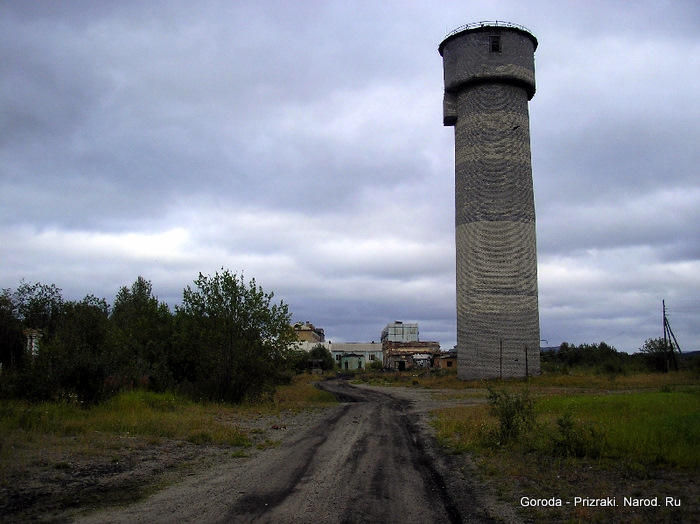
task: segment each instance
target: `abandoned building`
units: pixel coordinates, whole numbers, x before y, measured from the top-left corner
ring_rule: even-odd
[[[312,324],[307,321],[304,323],[298,322],[292,325],[297,337],[297,340],[301,342],[320,343],[325,341],[325,336],[323,328],[317,328]]]
[[[340,356],[339,362],[341,370],[352,370],[363,369],[365,361],[363,356],[359,354],[351,353],[345,353]]]
[[[438,342],[422,342],[418,341],[404,342],[388,342],[383,343],[383,362],[384,368],[402,371],[418,368],[429,368],[433,367],[434,359],[440,355],[440,347]]]
[[[43,336],[43,330],[39,329],[25,329],[23,332],[26,338],[26,351],[30,357],[34,357],[38,356],[40,343]]]
[[[453,351],[442,352],[435,358],[434,363],[434,368],[444,369],[448,370],[457,368],[457,354],[456,350],[451,350]]]
[[[418,323],[404,323],[400,321],[395,321],[394,323],[386,325],[382,331],[380,339],[382,343],[389,342],[417,342],[419,339]]]
[[[384,368],[402,371],[417,368],[426,368],[441,367],[447,369],[456,369],[456,355],[452,355],[452,359],[442,360],[439,342],[423,342],[419,341],[418,323],[404,323],[399,320],[386,325],[381,334],[381,343],[348,342],[334,343],[330,341],[312,341],[300,337],[296,347],[309,352],[314,346],[321,345],[328,349],[341,370],[350,370],[361,369],[375,362],[381,362]],[[324,332],[307,323],[303,324],[296,324],[294,328],[298,335],[307,337],[309,329]]]

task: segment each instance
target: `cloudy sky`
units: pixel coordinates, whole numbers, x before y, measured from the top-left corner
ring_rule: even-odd
[[[60,1],[4,0],[0,5],[0,288],[16,288],[21,279],[60,286],[66,299],[80,299],[91,292],[112,302],[117,291],[141,275],[152,281],[155,295],[174,306],[199,272],[211,274],[223,267],[243,274],[289,304],[295,320],[314,322],[333,341],[377,341],[382,327],[393,320],[418,321],[422,340],[438,340],[445,350],[455,344],[454,129],[442,126],[442,62],[436,48],[447,32],[468,22],[505,19],[528,27],[540,40],[536,55],[537,93],[530,106],[534,182],[537,214],[541,334],[547,345],[605,341],[624,351],[636,351],[647,338],[662,336],[661,303],[665,298],[672,327],[684,351],[700,348],[700,2],[688,1],[390,1]]]

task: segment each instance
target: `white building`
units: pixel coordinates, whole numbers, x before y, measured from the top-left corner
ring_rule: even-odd
[[[341,357],[346,354],[354,354],[362,357],[364,364],[370,364],[376,360],[383,362],[382,344],[373,342],[369,343],[352,342],[346,343],[333,343],[328,340],[323,342],[297,342],[297,347],[302,350],[309,351],[314,347],[318,345],[322,345],[330,351],[336,363],[340,363]]]

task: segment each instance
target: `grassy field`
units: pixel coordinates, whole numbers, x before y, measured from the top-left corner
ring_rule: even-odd
[[[47,402],[36,404],[19,401],[4,401],[0,406],[0,457],[5,465],[11,460],[7,455],[14,442],[40,442],[43,437],[78,437],[89,440],[91,436],[104,435],[124,436],[128,435],[159,439],[164,438],[199,443],[210,443],[233,446],[250,446],[248,435],[231,421],[242,416],[251,417],[276,413],[282,410],[297,411],[321,404],[334,402],[333,396],[312,386],[314,378],[310,375],[298,375],[292,384],[280,387],[272,397],[253,403],[237,405],[193,402],[170,393],[156,393],[140,390],[135,390],[122,393],[102,404],[86,408],[74,403],[63,402],[59,403]]]
[[[690,373],[604,375],[580,370],[565,374],[544,374],[526,381],[459,381],[454,373],[356,373],[355,379],[376,385],[427,388],[444,398],[469,400],[469,404],[435,411],[433,422],[438,439],[448,452],[463,455],[472,464],[473,472],[504,503],[519,508],[523,496],[536,500],[614,497],[621,507],[624,497],[648,498],[670,496],[682,503],[680,507],[641,508],[567,507],[523,507],[519,510],[527,520],[537,522],[700,522],[700,489],[697,478],[700,467],[700,376]],[[233,457],[246,456],[250,449],[275,446],[274,431],[268,431],[275,414],[301,412],[335,403],[333,396],[312,386],[318,376],[300,375],[272,396],[255,403],[236,405],[192,402],[172,394],[157,394],[138,390],[122,393],[102,405],[86,408],[70,402],[34,404],[10,401],[0,403],[0,488],[7,494],[18,486],[30,486],[39,479],[74,483],[65,489],[80,492],[83,505],[89,496],[83,475],[94,470],[95,480],[107,470],[130,472],[137,461],[150,460],[154,453],[172,455],[171,465],[176,477],[182,475],[189,457],[203,454],[186,450],[216,449]],[[517,438],[505,442],[500,428],[502,421],[487,402],[490,391],[529,402],[532,417],[525,421]],[[94,498],[117,504],[143,496],[156,487],[141,480],[138,486],[126,484],[95,492]],[[34,492],[16,494],[17,501],[28,500],[44,487],[37,485]],[[259,430],[243,423],[258,419],[266,421]],[[47,501],[62,507],[73,503],[67,498]]]
[[[580,458],[584,457],[623,460],[644,465],[665,465],[676,468],[700,468],[700,387],[695,386],[668,392],[640,392],[624,394],[547,394],[534,399],[536,416],[528,434],[523,435],[523,451]],[[444,445],[454,452],[471,451],[480,452],[499,447],[493,436],[499,425],[499,420],[493,416],[488,405],[447,408],[438,411],[435,423],[438,437]]]
[[[487,396],[489,390],[504,393],[512,400],[526,397],[532,408],[531,416],[518,437],[504,443],[499,430],[503,420],[495,415],[490,404],[445,408],[435,413],[434,425],[438,439],[452,453],[466,453],[473,458],[478,474],[493,486],[500,499],[516,506],[522,506],[522,497],[550,500],[555,497],[562,501],[563,507],[523,507],[520,513],[536,522],[672,522],[693,522],[700,518],[697,476],[700,469],[700,378],[692,373],[648,374],[609,377],[582,372],[569,375],[540,376],[526,381],[464,383],[465,396]],[[617,507],[592,507],[574,503],[576,497],[599,499],[614,498]],[[625,507],[626,497],[631,501],[658,497],[660,507]],[[440,379],[426,377],[426,387],[441,388]],[[671,496],[680,506],[666,507],[665,496]],[[443,381],[451,387],[454,379],[450,377]],[[421,384],[421,376],[410,379]]]

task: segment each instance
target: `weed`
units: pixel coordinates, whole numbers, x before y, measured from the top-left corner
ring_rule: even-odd
[[[605,436],[602,431],[594,424],[590,422],[582,422],[574,420],[571,413],[567,412],[556,420],[559,432],[553,436],[555,451],[568,457],[585,458],[583,457],[596,458],[600,457],[605,445]]]
[[[187,437],[187,441],[194,444],[199,445],[204,445],[212,443],[214,441],[210,433],[204,432],[197,432]]]
[[[514,441],[524,432],[530,429],[534,423],[534,401],[530,396],[529,391],[525,390],[520,393],[509,393],[505,390],[499,391],[489,388],[488,401],[491,408],[491,412],[498,420],[500,424],[498,430],[493,433],[492,441],[496,446],[506,445]]]
[[[266,439],[255,447],[260,450],[264,450],[266,449],[278,447],[281,443],[280,441],[274,440]]]

